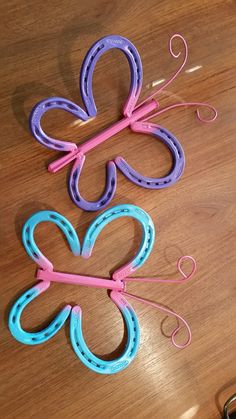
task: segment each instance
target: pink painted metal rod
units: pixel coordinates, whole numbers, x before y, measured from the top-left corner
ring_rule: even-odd
[[[119,132],[133,123],[148,115],[152,111],[158,108],[158,104],[153,98],[152,100],[139,107],[138,109],[134,111],[130,117],[125,117],[112,125],[93,137],[77,147],[77,149],[70,152],[61,158],[52,163],[48,167],[48,171],[54,173],[55,173],[61,169],[66,165],[75,159],[78,155],[82,155],[86,153],[113,136]]]
[[[38,269],[36,275],[37,279],[42,280],[48,281],[59,282],[69,284],[87,286],[99,288],[105,288],[110,290],[123,291],[124,289],[124,284],[121,282],[107,279],[81,275],[71,274],[53,271]]]

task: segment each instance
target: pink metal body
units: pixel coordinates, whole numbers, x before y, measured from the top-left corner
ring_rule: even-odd
[[[152,100],[139,107],[134,111],[130,117],[125,117],[120,120],[85,142],[77,147],[77,149],[70,152],[61,158],[52,163],[48,167],[48,172],[55,173],[60,170],[66,165],[72,161],[79,155],[83,155],[119,132],[129,126],[133,123],[148,115],[152,111],[158,108],[158,104],[153,98]]]
[[[120,281],[111,280],[103,278],[73,274],[38,269],[36,277],[40,280],[58,282],[76,285],[88,286],[98,288],[105,288],[111,290],[124,291],[124,283]]]
[[[145,282],[168,283],[176,283],[178,284],[186,282],[190,280],[196,271],[196,262],[194,258],[186,255],[178,259],[177,268],[182,277],[179,279],[144,278],[125,277],[133,272],[129,267],[124,271],[121,267],[116,273],[116,275],[113,274],[113,279],[100,278],[88,276],[64,273],[54,271],[39,269],[37,271],[37,279],[45,281],[46,283],[50,283],[50,281],[63,283],[101,288],[118,291],[123,295],[136,301],[145,303],[165,313],[170,316],[173,316],[177,321],[177,325],[172,332],[170,336],[173,345],[181,350],[186,347],[191,343],[192,337],[190,327],[184,318],[175,312],[160,304],[147,300],[143,298],[126,292],[126,282]],[[186,341],[182,344],[177,341],[176,338],[182,327],[181,323],[186,327],[187,335]],[[192,271],[187,275],[183,270],[182,265],[185,260],[192,262]],[[120,273],[121,270],[122,276]]]

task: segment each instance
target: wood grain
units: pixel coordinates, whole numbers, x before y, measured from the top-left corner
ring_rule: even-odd
[[[236,218],[235,169],[235,93],[236,33],[235,2],[230,0],[147,1],[55,0],[50,2],[9,0],[0,4],[2,25],[0,45],[1,109],[1,232],[0,414],[0,418],[109,418],[212,419],[220,417],[218,409],[229,395],[236,391],[235,274],[235,222]],[[177,101],[207,101],[218,109],[219,117],[213,125],[203,125],[195,119],[193,109],[177,110],[161,116],[157,122],[174,132],[183,145],[186,155],[186,167],[183,177],[174,187],[159,191],[147,191],[132,184],[118,173],[118,189],[112,204],[133,203],[148,211],[154,221],[157,232],[155,247],[148,261],[139,271],[139,275],[176,276],[176,259],[183,254],[194,255],[198,265],[197,275],[190,283],[180,286],[145,284],[130,284],[129,291],[167,305],[183,315],[190,323],[193,334],[192,346],[179,352],[161,332],[162,314],[134,302],[141,326],[141,342],[137,358],[128,369],[115,376],[102,376],[92,373],[79,362],[69,344],[68,326],[43,346],[28,347],[17,343],[11,336],[7,327],[8,312],[15,298],[34,284],[35,266],[27,256],[21,242],[21,228],[28,216],[39,209],[54,209],[66,216],[76,228],[81,241],[95,214],[84,213],[75,207],[68,196],[66,184],[68,169],[51,176],[45,166],[57,156],[34,141],[28,130],[28,116],[33,105],[39,100],[55,94],[81,103],[79,92],[79,71],[84,55],[92,43],[106,34],[115,33],[129,38],[139,50],[144,68],[143,97],[153,81],[171,76],[178,64],[168,55],[168,39],[175,32],[181,32],[188,41],[190,54],[186,70],[201,65],[198,71],[182,74],[159,98],[163,106]],[[80,304],[83,310],[84,332],[89,347],[97,354],[107,354],[108,359],[121,352],[124,347],[122,319],[105,291],[55,284],[27,309],[23,317],[23,325],[30,330],[40,328],[66,303]],[[58,269],[87,274],[106,275],[133,254],[140,239],[140,232],[136,224],[128,219],[121,219],[108,226],[99,237],[90,261],[73,258],[55,227],[45,224],[37,230],[37,238]],[[121,107],[126,98],[129,82],[127,61],[118,51],[112,51],[100,60],[96,68],[94,83],[95,98],[99,112],[97,119],[81,127],[74,123],[74,119],[62,112],[51,113],[45,119],[45,127],[58,138],[82,141],[119,118]],[[118,155],[124,156],[136,169],[152,176],[164,174],[170,166],[170,156],[165,147],[152,138],[131,133],[127,130],[88,154],[81,182],[82,193],[89,199],[94,199],[103,189],[106,161]]]

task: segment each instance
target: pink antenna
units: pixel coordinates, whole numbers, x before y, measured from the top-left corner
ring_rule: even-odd
[[[157,116],[167,111],[180,107],[186,107],[184,106],[190,107],[194,106],[197,107],[196,111],[197,117],[201,122],[208,123],[215,121],[218,115],[216,108],[206,103],[196,102],[177,103],[166,107],[160,110],[159,102],[157,102],[159,110],[153,114],[150,115],[141,120],[145,122],[156,116]],[[181,64],[172,77],[164,83],[158,88],[150,95],[135,107],[137,108],[141,106],[152,99],[159,93],[164,90],[167,86],[173,82],[186,64],[188,56],[188,48],[187,43],[183,36],[179,34],[174,34],[169,41],[169,51],[172,57],[176,59],[182,54],[182,52],[174,53],[173,48],[173,39],[180,39],[184,47],[184,56],[183,60]],[[213,112],[212,118],[203,118],[200,113],[199,107],[203,107],[207,108]]]
[[[142,105],[153,98],[156,95],[162,91],[170,84],[174,81],[185,65],[188,57],[188,48],[187,43],[183,36],[179,34],[175,34],[170,38],[169,43],[169,51],[172,57],[176,58],[176,59],[181,55],[181,51],[179,51],[176,55],[173,51],[173,40],[177,38],[179,38],[182,42],[184,46],[184,57],[183,61],[176,72],[174,74],[169,80],[164,83],[156,90],[143,101],[139,104],[138,103],[138,107]]]
[[[178,323],[177,327],[172,331],[171,336],[171,340],[173,345],[178,348],[182,349],[186,347],[191,343],[192,337],[191,330],[186,320],[181,316],[175,312],[166,307],[162,305],[143,298],[126,292],[122,290],[122,294],[125,296],[153,307],[168,314],[168,315],[176,318]],[[179,258],[177,264],[177,268],[179,272],[183,277],[179,279],[172,279],[150,278],[133,278],[129,277],[124,279],[124,282],[145,282],[168,283],[173,283],[177,284],[184,283],[188,281],[192,278],[196,271],[196,261],[192,256],[186,255]],[[176,342],[176,337],[179,332],[183,326],[180,325],[179,320],[185,326],[187,331],[188,337],[185,343],[181,344]],[[189,274],[186,274],[183,269],[183,263],[188,260],[192,262],[192,268]]]
[[[213,114],[211,118],[207,119],[202,117],[198,108],[196,110],[197,117],[201,122],[208,123],[214,122],[218,115],[216,108],[206,103],[196,102],[186,102],[182,103],[177,103],[166,107],[161,109],[157,112],[149,116],[142,119],[142,122],[145,122],[156,116],[166,112],[166,111],[174,109],[180,107],[190,107],[194,106],[199,107],[203,107],[207,108],[213,112]]]
[[[195,260],[192,256],[186,255],[179,258],[177,264],[177,268],[182,277],[181,279],[171,279],[151,278],[135,278],[131,277],[125,278],[125,282],[148,282],[167,283],[174,283],[178,284],[183,283],[188,281],[192,278],[196,271],[196,262]],[[183,262],[187,260],[190,260],[192,263],[192,269],[191,271],[187,276],[184,272],[182,268]]]
[[[135,300],[151,306],[157,309],[166,313],[170,316],[172,316],[176,318],[178,322],[178,324],[171,334],[171,338],[172,344],[176,347],[180,349],[184,349],[186,347],[191,343],[192,337],[191,330],[186,320],[182,317],[173,311],[165,307],[164,306],[146,299],[139,297],[135,295],[124,292],[122,292],[122,295]],[[179,321],[183,323],[187,330],[188,337],[185,343],[181,344],[177,343],[175,338],[182,327],[180,326]]]

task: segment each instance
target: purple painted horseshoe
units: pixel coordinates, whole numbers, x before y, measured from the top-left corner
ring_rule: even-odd
[[[130,69],[131,79],[129,95],[123,109],[124,116],[131,116],[140,94],[142,86],[142,63],[138,51],[130,41],[124,37],[111,35],[103,38],[98,41],[91,47],[86,56],[82,65],[80,80],[80,85],[81,95],[89,116],[92,117],[96,116],[97,112],[92,89],[92,80],[95,66],[99,58],[107,51],[115,48],[121,50],[125,55],[128,60]]]
[[[36,104],[31,113],[30,118],[30,128],[33,135],[38,142],[44,146],[48,148],[53,150],[68,151],[72,151],[78,149],[75,143],[63,141],[49,137],[43,130],[41,126],[41,120],[43,116],[48,110],[55,109],[62,109],[80,119],[84,121],[88,120],[90,118],[84,110],[74,103],[66,99],[59,97],[52,97],[43,100]]]
[[[75,204],[84,210],[89,211],[97,211],[105,207],[112,199],[114,195],[116,190],[117,180],[115,163],[113,161],[109,161],[106,166],[106,185],[103,193],[101,197],[96,201],[90,202],[92,201],[87,201],[81,196],[78,185],[80,176],[83,166],[85,159],[85,155],[81,155],[81,156],[77,158],[72,168],[71,174],[69,178],[69,191],[71,198]]]
[[[136,132],[149,134],[153,135],[162,141],[167,146],[171,153],[173,161],[173,165],[171,171],[167,176],[160,178],[155,178],[147,177],[142,175],[136,171],[121,157],[117,157],[115,160],[116,165],[123,174],[131,181],[137,185],[145,188],[152,189],[159,189],[164,188],[170,186],[175,183],[182,174],[184,169],[185,163],[184,151],[181,145],[175,136],[170,132],[164,128],[159,126],[155,124],[147,123],[140,123],[138,122],[132,125],[131,124],[131,129]]]

